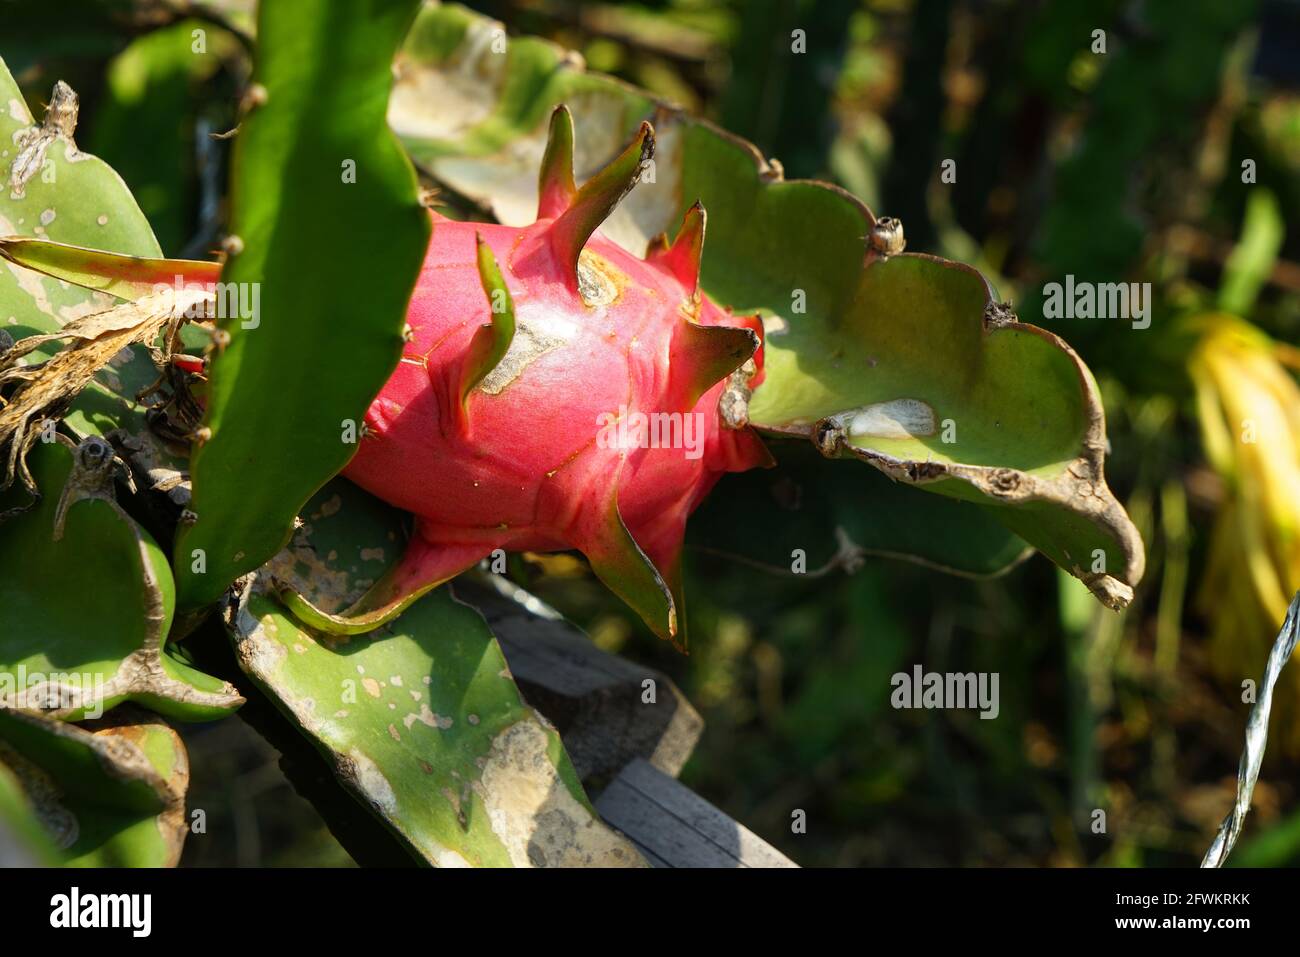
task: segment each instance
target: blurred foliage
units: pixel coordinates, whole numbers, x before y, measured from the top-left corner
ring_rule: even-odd
[[[212,134],[224,132],[235,125],[233,71],[240,71],[239,44],[229,32],[193,18],[153,31],[134,40],[107,66],[102,101],[95,115],[95,124],[86,146],[116,169],[130,185],[166,256],[202,258],[216,235],[194,234],[190,224],[196,220],[214,223],[218,213],[222,181]]]
[[[1024,320],[1043,325],[1075,346],[1098,378],[1109,418],[1108,478],[1148,542],[1148,575],[1126,614],[1109,613],[1039,556],[992,580],[974,580],[878,558],[816,578],[771,574],[699,549],[689,557],[693,654],[683,658],[655,639],[576,562],[562,557],[513,562],[514,576],[585,626],[600,645],[668,671],[706,717],[706,733],[683,779],[803,865],[1192,865],[1230,804],[1247,708],[1241,682],[1259,679],[1282,601],[1300,586],[1295,550],[1300,272],[1300,150],[1300,6],[1286,0],[1102,0],[1089,4],[962,0],[641,0],[637,3],[479,0],[472,7],[581,52],[587,62],[716,120],[781,160],[788,176],[828,177],[905,224],[910,247],[969,262],[986,272]],[[60,76],[79,89],[88,143],[124,174],[170,254],[194,254],[224,214],[224,187],[204,186],[226,170],[230,143],[198,134],[227,128],[248,69],[238,4],[91,3],[50,31],[42,3],[0,0],[0,48],[34,109]],[[346,859],[307,808],[290,807],[267,748],[231,723],[186,733],[194,773],[192,802],[238,824],[238,841],[190,840],[190,863],[336,862]],[[1272,745],[1236,864],[1300,863],[1300,735],[1277,732],[1295,711],[1300,684],[1283,681]],[[889,707],[890,675],[919,663],[930,671],[998,671],[1001,715],[983,722],[974,711],[899,711]],[[1078,281],[1151,283],[1150,328],[1115,319],[1043,320],[1044,285],[1072,274]],[[212,26],[206,60],[181,56],[192,16]],[[791,809],[807,811],[808,833],[790,833]],[[1091,830],[1095,808],[1106,809],[1106,834]],[[806,55],[791,46],[804,30]]]

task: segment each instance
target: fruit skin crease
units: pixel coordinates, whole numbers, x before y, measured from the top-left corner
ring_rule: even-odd
[[[572,120],[562,106],[553,116],[536,223],[523,228],[448,220],[434,212],[431,243],[408,310],[409,330],[401,361],[367,412],[358,450],[343,474],[381,499],[416,515],[415,531],[400,562],[351,609],[320,624],[367,626],[496,551],[581,550],[600,579],[638,611],[656,633],[684,647],[679,560],[687,517],[725,473],[772,464],[760,438],[742,423],[724,423],[718,405],[734,374],[751,388],[761,382],[761,324],[757,317],[736,317],[712,304],[697,286],[705,216],[698,204],[688,212],[675,244],[656,240],[643,261],[592,231],[636,181],[654,147],[649,124],[621,156],[578,191],[572,182]],[[639,416],[624,421],[620,443],[618,420],[635,412],[658,416],[659,436],[636,433]],[[483,359],[494,330],[506,352]]]

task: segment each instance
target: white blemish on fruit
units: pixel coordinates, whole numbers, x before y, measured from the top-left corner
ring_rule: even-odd
[[[627,282],[627,277],[604,258],[584,248],[580,254],[576,270],[579,294],[585,305],[590,308],[605,307],[618,301],[622,288]]]
[[[516,332],[506,353],[498,363],[481,381],[478,388],[490,395],[497,395],[523,373],[528,366],[547,353],[569,343],[577,332],[576,324],[566,318],[557,310],[542,307],[529,309],[517,318]]]

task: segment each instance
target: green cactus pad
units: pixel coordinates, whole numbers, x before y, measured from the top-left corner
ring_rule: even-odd
[[[155,542],[113,499],[111,473],[106,484],[76,464],[78,455],[59,442],[36,443],[29,460],[38,485],[46,491],[39,505],[6,521],[0,541],[0,669],[0,699],[25,694],[19,706],[46,708],[62,719],[94,715],[131,699],[178,720],[206,720],[230,714],[244,701],[231,685],[187,666],[168,651],[166,644],[174,607],[174,587],[166,558]],[[26,495],[16,487],[0,496],[0,510]]]
[[[188,830],[184,801],[189,779],[188,757],[179,736],[159,718],[127,711],[81,727],[34,714],[0,709],[0,776],[7,769],[10,781],[17,780],[26,804],[55,848],[56,859],[67,866],[168,867],[177,865]]]
[[[423,597],[392,622],[366,635],[317,634],[294,618],[266,592],[290,586],[327,612],[349,605],[402,553],[402,516],[340,478],[332,482],[308,504],[293,544],[258,574],[251,591],[225,610],[241,667],[323,753],[346,788],[397,835],[418,859],[437,866],[616,866],[641,864],[637,851],[600,821],[586,798],[557,733],[523,702],[496,640],[477,611],[457,601],[446,586]]]

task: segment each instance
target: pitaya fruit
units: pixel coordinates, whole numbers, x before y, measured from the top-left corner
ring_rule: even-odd
[[[627,149],[578,190],[572,172],[573,125],[566,108],[554,111],[541,170],[538,221],[524,228],[453,221],[433,213],[432,241],[408,311],[409,335],[398,367],[369,409],[357,453],[343,473],[372,494],[416,515],[415,531],[400,562],[352,608],[336,616],[323,615],[292,594],[290,604],[333,630],[362,631],[498,550],[580,550],[600,579],[638,612],[656,633],[684,647],[680,557],[687,517],[724,473],[772,464],[766,448],[746,424],[746,398],[762,376],[762,326],[757,316],[737,317],[713,304],[697,287],[706,216],[699,203],[690,209],[673,244],[660,236],[641,260],[600,235],[596,229],[637,182],[654,152],[653,130],[647,122]]]

